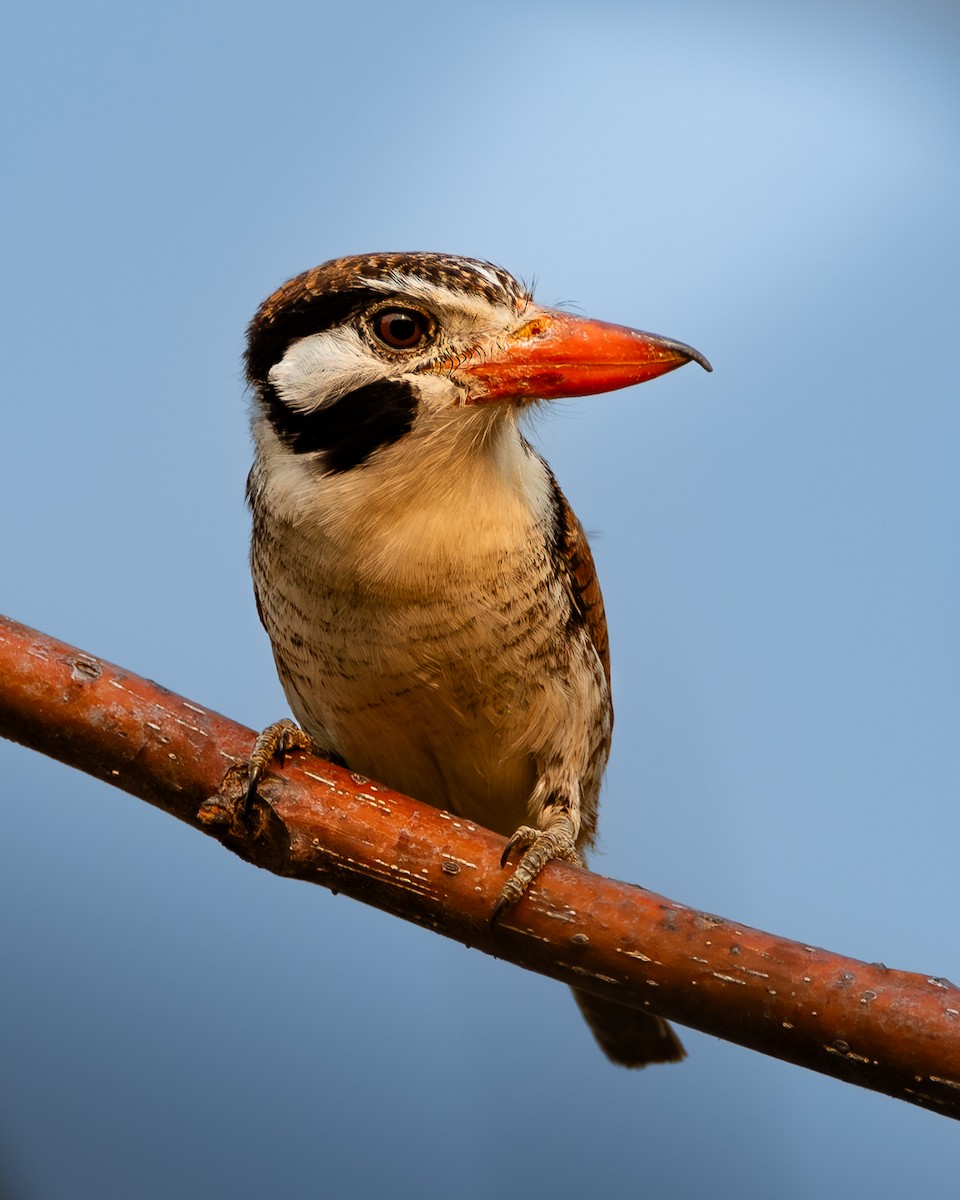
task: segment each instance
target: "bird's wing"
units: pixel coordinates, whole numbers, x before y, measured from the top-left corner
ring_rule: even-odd
[[[591,551],[581,524],[558,487],[557,494],[560,528],[559,548],[567,576],[567,584],[576,612],[581,619],[602,663],[608,686],[610,682],[610,660],[608,631],[601,591]]]

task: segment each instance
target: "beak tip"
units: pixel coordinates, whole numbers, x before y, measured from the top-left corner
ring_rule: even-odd
[[[691,346],[684,343],[669,341],[665,339],[665,343],[672,349],[682,354],[684,360],[695,362],[703,368],[707,373],[712,373],[713,367],[707,358],[700,352]]]

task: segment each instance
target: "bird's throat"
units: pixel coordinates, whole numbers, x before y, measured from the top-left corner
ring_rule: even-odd
[[[551,479],[545,464],[521,436],[514,419],[491,421],[485,418],[465,437],[462,420],[457,422],[458,437],[450,437],[450,430],[427,431],[414,454],[409,446],[390,448],[357,470],[317,476],[314,464],[297,456],[261,454],[266,497],[276,517],[302,531],[299,540],[308,554],[322,558],[315,568],[363,588],[398,595],[444,585],[494,570],[498,560],[519,552],[542,536],[551,514]]]

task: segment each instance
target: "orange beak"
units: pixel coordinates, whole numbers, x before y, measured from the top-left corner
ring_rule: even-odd
[[[511,336],[504,347],[488,357],[461,365],[458,373],[468,376],[474,387],[471,402],[548,399],[582,396],[618,389],[647,381],[694,360],[708,372],[713,369],[704,356],[688,345],[652,334],[604,322],[576,317],[561,311],[539,308],[531,319]]]

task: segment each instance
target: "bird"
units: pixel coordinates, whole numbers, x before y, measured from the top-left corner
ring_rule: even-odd
[[[250,760],[248,801],[274,755],[300,745],[416,798],[507,836],[503,864],[516,860],[491,916],[494,921],[519,900],[545,864],[556,858],[580,864],[596,837],[599,793],[611,743],[610,653],[602,597],[586,536],[549,467],[523,432],[523,416],[542,402],[603,392],[646,381],[692,361],[712,370],[704,355],[681,342],[539,305],[526,285],[494,263],[445,253],[387,252],[336,258],[290,279],[263,301],[249,325],[244,365],[252,397],[253,462],[246,491],[252,515],[251,566],[256,602],[295,723],[286,718],[262,732]],[[574,989],[575,998],[601,1049],[617,1064],[634,1067],[682,1059],[686,1051],[666,1020]]]

